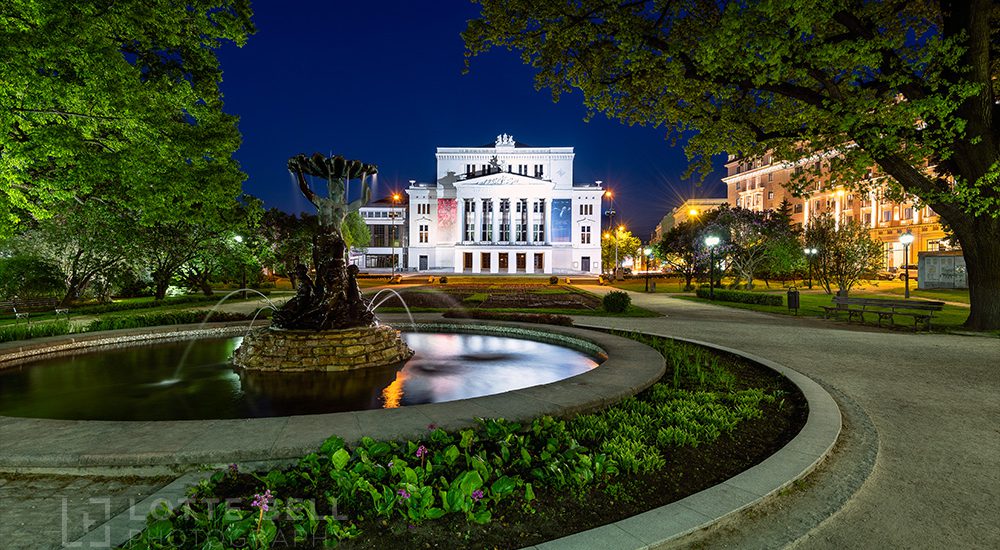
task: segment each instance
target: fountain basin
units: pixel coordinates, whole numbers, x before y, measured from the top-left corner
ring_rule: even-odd
[[[318,371],[335,372],[397,364],[411,357],[413,352],[400,337],[399,331],[387,325],[337,330],[293,330],[269,328],[256,329],[248,334],[232,357],[236,366],[250,370],[285,372],[299,372]]]

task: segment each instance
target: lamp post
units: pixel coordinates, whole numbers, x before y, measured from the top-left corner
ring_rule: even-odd
[[[909,260],[908,251],[910,245],[914,240],[913,234],[909,231],[899,236],[899,241],[903,244],[904,248],[903,271],[904,269],[904,298],[909,300],[910,294],[909,287],[908,264]]]
[[[614,231],[614,217],[616,213],[614,206],[614,196],[612,190],[609,189],[604,192],[603,197],[609,198],[609,209],[604,212],[609,218],[608,232]],[[617,236],[616,239],[616,261],[613,275],[617,280]],[[602,182],[598,181],[598,185]]]
[[[705,238],[705,243],[708,247],[710,252],[710,299],[714,301],[714,271],[715,267],[714,256],[714,247],[718,245],[720,241],[717,236],[709,236]]]
[[[649,293],[649,283],[650,259],[652,252],[653,248],[648,246],[644,248],[645,264],[645,291]]]
[[[397,260],[395,249],[396,241],[395,237],[396,235],[396,207],[400,200],[400,196],[399,193],[393,193],[391,197],[393,205],[392,208],[392,217],[390,220],[390,239],[392,248],[391,261],[391,280],[395,275],[395,268]]]
[[[241,255],[240,261],[241,269],[241,283],[240,287],[243,289],[241,295],[243,299],[247,299],[246,284],[246,268],[244,260]],[[243,240],[242,236],[238,234],[234,236],[234,241],[239,244],[242,244]]]
[[[808,277],[808,287],[811,291],[812,287],[812,271],[813,267],[812,264],[813,260],[812,259],[814,255],[818,253],[818,250],[815,248],[805,248],[804,251],[807,257],[808,269],[809,274]]]

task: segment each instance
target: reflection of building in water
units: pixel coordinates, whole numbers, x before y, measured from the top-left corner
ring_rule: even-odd
[[[493,143],[475,147],[438,147],[437,152],[437,175],[434,183],[412,183],[406,192],[409,197],[405,218],[408,225],[406,267],[415,270],[440,270],[475,273],[600,273],[601,204],[603,192],[599,184],[573,182],[573,147],[530,147],[503,133]]]
[[[400,407],[403,394],[403,387],[406,377],[404,370],[396,373],[395,380],[382,390],[383,408],[389,409]]]

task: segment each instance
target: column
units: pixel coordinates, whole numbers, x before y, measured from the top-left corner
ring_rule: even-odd
[[[466,210],[465,209],[465,199],[461,198],[456,198],[456,208],[457,210],[456,215],[457,217],[456,222],[458,235],[457,236],[456,242],[460,243],[464,241],[465,231]]]
[[[529,245],[533,243],[533,217],[534,201],[529,199],[526,203],[526,241]]]
[[[492,218],[493,216],[492,241],[495,244],[500,241],[500,225],[502,220],[501,203],[499,199],[493,198],[491,202],[493,209]],[[495,264],[491,264],[491,266]]]
[[[475,226],[473,236],[473,242],[480,242],[482,222],[483,220],[483,207],[482,200],[477,198],[474,205],[475,211]]]
[[[842,209],[842,204],[844,195],[840,195],[835,193],[834,196],[835,206],[835,229],[839,230],[839,226],[841,217]]]
[[[807,196],[803,199],[803,228],[807,228],[809,223],[809,209],[811,197]]]

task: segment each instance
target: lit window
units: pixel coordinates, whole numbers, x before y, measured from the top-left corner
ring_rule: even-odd
[[[581,244],[591,244],[591,226],[581,226]]]

